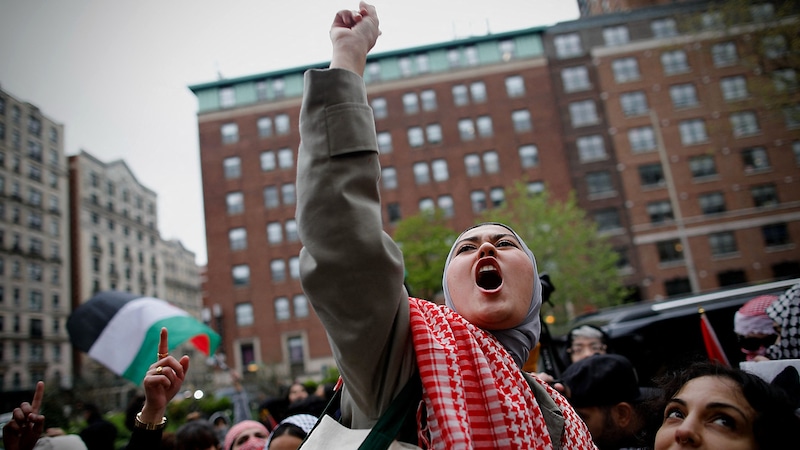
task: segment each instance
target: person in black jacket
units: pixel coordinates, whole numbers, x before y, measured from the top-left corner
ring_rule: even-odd
[[[86,403],[83,408],[84,415],[87,425],[79,434],[86,445],[88,450],[114,450],[114,445],[117,434],[117,429],[113,424],[103,418],[97,406],[91,403]]]

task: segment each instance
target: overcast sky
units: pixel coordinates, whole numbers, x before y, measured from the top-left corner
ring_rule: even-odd
[[[140,183],[158,193],[159,230],[165,239],[179,238],[186,248],[196,253],[197,264],[206,264],[206,248],[197,131],[197,99],[186,86],[216,80],[219,71],[226,79],[327,61],[331,53],[327,32],[337,9],[358,7],[357,1],[309,0],[141,0],[124,2],[111,0],[0,0],[0,87],[14,97],[38,106],[45,115],[65,126],[65,151],[69,156],[84,150],[106,163],[123,158]],[[577,0],[375,0],[383,33],[372,53],[452,40],[458,38],[552,24],[578,18]]]

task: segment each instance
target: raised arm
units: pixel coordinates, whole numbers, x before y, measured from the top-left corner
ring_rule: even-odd
[[[307,71],[300,121],[301,142],[298,159],[297,188],[297,213],[298,232],[304,247],[300,254],[301,281],[305,292],[326,329],[345,385],[355,404],[355,409],[349,408],[346,395],[343,401],[343,419],[355,426],[367,426],[379,416],[415,369],[408,330],[408,308],[407,295],[403,287],[403,264],[401,251],[382,228],[381,207],[378,185],[380,170],[374,121],[361,75],[365,66],[367,53],[373,46],[379,34],[377,16],[373,7],[362,2],[359,12],[342,11],[337,14],[331,29],[333,52],[331,69]]]

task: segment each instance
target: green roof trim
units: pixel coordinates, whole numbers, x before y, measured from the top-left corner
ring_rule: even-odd
[[[436,53],[437,61],[440,55],[444,57],[446,62],[446,49],[450,48],[476,45],[482,58],[489,55],[480,50],[484,47],[478,44],[508,39],[515,40],[519,52],[526,48],[525,53],[520,53],[520,57],[537,56],[526,49],[530,48],[528,42],[536,39],[527,35],[542,34],[549,28],[545,26],[539,26],[525,29],[465,38],[444,42],[390,51],[369,55],[367,59],[368,62],[413,54],[426,53]],[[202,91],[213,89],[233,86],[245,83],[277,78],[304,72],[311,69],[320,69],[328,67],[329,61],[317,63],[279,70],[191,85],[187,87],[197,95]],[[243,104],[239,100],[239,88],[237,88],[237,104]],[[441,71],[434,69],[433,64],[430,70],[436,72]],[[485,63],[492,63],[488,57]],[[541,39],[539,39],[539,49],[541,49]],[[520,45],[522,41],[527,43],[524,45]],[[434,55],[430,55],[433,63]],[[538,53],[543,55],[543,49]],[[390,79],[395,77],[383,77]]]

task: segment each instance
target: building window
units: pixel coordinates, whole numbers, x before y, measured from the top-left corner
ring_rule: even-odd
[[[762,226],[762,233],[765,246],[769,247],[786,245],[791,243],[789,236],[787,224],[783,223],[779,223],[777,224],[773,224]]]
[[[259,137],[264,138],[268,137],[272,135],[272,119],[269,117],[262,117],[257,120],[257,125]]]
[[[658,255],[660,263],[669,263],[683,260],[683,249],[682,245],[678,239],[664,241],[656,243]]]
[[[289,272],[290,278],[295,279],[300,279],[299,256],[294,256],[289,258]]]
[[[480,159],[479,155],[475,154],[469,154],[464,156],[464,160],[465,168],[467,176],[473,177],[481,175],[481,166]]]
[[[441,125],[437,123],[435,124],[430,124],[426,126],[426,135],[428,143],[433,144],[438,144],[442,142],[442,132]]]
[[[396,202],[388,203],[386,207],[387,211],[387,215],[390,223],[394,224],[401,220],[402,216],[401,211],[400,204]]]
[[[637,91],[620,94],[620,101],[622,109],[624,115],[630,117],[645,114],[648,112],[649,108],[646,95],[643,91]]]
[[[796,105],[788,106],[781,109],[783,113],[785,122],[787,129],[793,129],[800,128],[800,104],[794,104]]]
[[[754,22],[761,22],[769,20],[774,17],[774,6],[770,3],[761,3],[759,4],[750,5],[750,13]]]
[[[279,206],[279,202],[278,191],[276,186],[268,186],[263,189],[264,205],[266,209],[271,209],[275,208]]]
[[[735,253],[738,251],[735,236],[733,232],[721,232],[710,234],[708,238],[712,256],[717,256]]]
[[[260,160],[261,170],[266,172],[267,171],[271,171],[277,169],[277,162],[275,154],[273,151],[265,151],[260,154]]]
[[[502,205],[505,201],[505,196],[504,191],[502,187],[495,187],[490,190],[490,198],[493,207],[497,207]]]
[[[720,79],[720,86],[723,98],[726,101],[734,101],[747,98],[749,94],[747,88],[746,80],[744,76],[733,76]]]
[[[651,126],[641,127],[633,128],[628,131],[628,138],[631,148],[634,153],[648,152],[656,149],[656,140],[654,131]]]
[[[220,106],[222,108],[226,108],[230,107],[235,106],[236,100],[235,95],[235,91],[233,87],[224,87],[219,89],[218,93]]]
[[[660,187],[665,185],[665,181],[662,167],[660,163],[655,163],[649,164],[640,165],[638,169],[642,187]]]
[[[453,96],[454,106],[463,106],[469,103],[468,91],[467,86],[463,85],[454,85],[451,90]]]
[[[700,155],[700,156],[689,157],[689,166],[693,178],[702,178],[717,175],[717,172],[714,157],[710,155]]]
[[[498,43],[498,49],[501,55],[502,61],[510,61],[516,57],[516,48],[515,44],[513,40],[507,39],[508,40],[503,40]]]
[[[779,203],[776,187],[772,184],[767,184],[763,185],[755,186],[750,189],[753,202],[755,207],[764,207],[778,205]]]
[[[616,46],[625,44],[629,42],[629,32],[627,26],[623,25],[619,26],[608,27],[603,29],[603,35],[605,46]]]
[[[274,121],[276,133],[279,135],[287,135],[290,131],[290,119],[288,114],[279,114],[275,117],[275,121]]]
[[[473,213],[478,214],[485,210],[487,208],[486,195],[484,191],[479,190],[475,190],[470,193],[470,198],[472,206]]]
[[[424,136],[422,128],[418,126],[415,126],[408,129],[407,134],[408,136],[409,146],[413,148],[418,148],[424,145]]]
[[[656,224],[662,223],[668,221],[673,220],[673,213],[671,203],[667,200],[660,200],[662,201],[650,202],[648,203],[646,209],[651,222],[651,223]]]
[[[234,251],[238,250],[242,250],[247,248],[247,234],[245,228],[236,228],[229,230],[229,242],[230,250]]]
[[[704,120],[700,119],[683,120],[679,124],[679,129],[682,143],[684,146],[707,142],[708,138]]]
[[[241,163],[239,157],[228,157],[223,160],[224,174],[226,179],[230,179],[239,178],[241,175]]]
[[[286,183],[281,186],[281,195],[282,201],[284,205],[294,205],[296,200],[295,189],[295,185],[292,183]]]
[[[454,69],[452,68],[457,68],[461,66],[461,57],[459,49],[455,48],[447,50],[447,59],[449,68]]]
[[[651,30],[654,38],[665,38],[670,37],[677,36],[678,32],[677,25],[675,19],[671,18],[666,18],[662,19],[656,19],[651,22]]]
[[[230,215],[243,213],[244,210],[243,195],[241,192],[234,192],[226,194],[226,198],[227,212]]]
[[[690,83],[680,84],[671,86],[669,91],[671,100],[674,108],[678,109],[683,108],[697,106],[699,102],[698,101],[696,89],[694,85]]]
[[[381,169],[381,175],[382,185],[384,189],[388,190],[392,190],[398,188],[397,172],[394,167],[385,167]]]
[[[388,107],[387,102],[385,98],[380,97],[372,99],[371,105],[373,113],[375,119],[382,119],[388,117]]]
[[[733,131],[734,137],[741,137],[753,135],[759,133],[760,129],[758,123],[755,113],[750,111],[740,112],[730,114],[730,121]]]
[[[272,87],[275,97],[279,99],[285,97],[286,92],[285,91],[286,86],[285,82],[283,78],[276,78],[272,80]]]
[[[418,207],[419,211],[423,213],[433,213],[435,206],[433,199],[429,198],[424,198],[419,200]]]
[[[270,267],[271,277],[273,282],[282,282],[286,280],[286,265],[284,259],[273,259],[270,263]]]
[[[673,296],[683,294],[687,294],[692,292],[691,284],[688,278],[682,277],[664,281],[664,286],[667,296]]]
[[[288,298],[284,297],[279,297],[274,300],[275,317],[277,321],[282,321],[290,319],[291,315],[289,302]]]
[[[531,116],[529,110],[517,110],[512,112],[512,120],[514,131],[518,133],[525,132],[532,130]]]
[[[770,168],[770,164],[767,152],[764,147],[752,147],[754,148],[749,148],[742,151],[742,157],[745,173],[751,173],[757,171],[762,171]]]
[[[581,91],[589,89],[591,86],[589,78],[588,69],[584,66],[578,66],[563,69],[561,72],[562,83],[564,91],[568,93]]]
[[[293,304],[295,317],[298,318],[309,317],[309,310],[307,298],[303,294],[298,294],[293,297]]]
[[[792,92],[798,89],[798,79],[796,70],[791,68],[785,68],[783,69],[777,69],[772,72],[772,79],[776,92]],[[0,139],[2,139],[1,135]]]
[[[612,182],[610,173],[605,171],[599,172],[591,172],[586,174],[586,178],[587,188],[589,196],[596,196],[607,195],[615,192]]]
[[[278,150],[277,154],[278,166],[281,169],[290,169],[294,167],[294,156],[293,151],[289,148],[283,148]]]
[[[229,144],[238,142],[238,125],[235,123],[226,123],[221,126],[221,136],[223,144]]]
[[[733,65],[738,61],[738,56],[735,42],[724,42],[713,45],[711,50],[713,63],[715,67],[721,67]]]
[[[496,151],[488,151],[483,154],[483,159],[484,169],[487,174],[499,173],[500,169],[499,156]]]
[[[413,71],[411,59],[408,57],[400,57],[397,62],[401,75],[405,78],[413,75]]]
[[[305,371],[305,354],[302,337],[298,336],[287,338],[287,349],[288,357],[291,368],[291,373],[296,376]]]
[[[593,215],[595,224],[597,225],[597,231],[601,232],[620,229],[621,227],[619,212],[616,208],[608,208],[601,210],[595,211]]]
[[[712,214],[721,213],[726,211],[725,201],[723,193],[719,192],[708,193],[699,195],[698,200],[702,213],[707,215]]]
[[[585,101],[574,102],[569,104],[569,109],[571,121],[573,127],[580,127],[595,124],[599,122],[599,118],[597,114],[595,101],[591,100],[583,100]]]
[[[236,322],[237,326],[250,326],[254,324],[253,308],[251,303],[240,303],[235,306],[235,312]]]
[[[381,154],[387,154],[392,152],[393,148],[392,144],[392,140],[390,132],[379,132],[377,135],[378,149]],[[411,138],[409,135],[409,141]]]
[[[296,220],[290,219],[285,222],[285,233],[287,242],[296,242],[299,238],[297,232],[297,227]]]
[[[792,150],[794,154],[794,158],[795,162],[796,165],[800,166],[800,141],[793,141],[792,144]]]
[[[583,53],[580,37],[576,32],[571,34],[559,35],[554,38],[554,44],[557,58],[561,59],[570,58],[582,55]]]
[[[520,159],[521,166],[524,168],[529,168],[538,166],[539,162],[538,153],[538,149],[536,145],[530,144],[519,146],[518,152]]]
[[[232,267],[232,277],[234,286],[245,286],[249,284],[249,278],[250,274],[249,265],[237,265]]]
[[[577,138],[576,143],[578,151],[579,159],[582,162],[588,162],[602,160],[606,159],[607,157],[603,139],[601,135],[593,135],[591,136],[586,136]]]
[[[438,208],[443,211],[445,217],[454,217],[454,202],[452,196],[448,195],[442,195],[437,200]]]
[[[462,141],[472,141],[475,137],[475,128],[472,119],[460,119],[458,122],[458,128],[460,137]]]
[[[404,105],[404,110],[406,114],[416,114],[419,110],[419,101],[416,93],[405,93],[402,97],[403,107]]]
[[[493,137],[493,125],[492,120],[490,116],[481,116],[476,119],[477,128],[479,136],[484,137]]]
[[[665,75],[668,75],[687,72],[689,69],[688,60],[685,51],[681,50],[675,50],[662,53],[661,57],[661,61]]]
[[[484,103],[487,99],[487,95],[485,83],[481,81],[477,81],[470,84],[470,93],[472,97],[472,101],[477,104],[478,103]]]
[[[426,162],[418,162],[413,164],[413,170],[416,184],[426,184],[430,182],[429,168]]]
[[[434,181],[440,182],[448,180],[449,176],[447,164],[446,160],[442,159],[436,159],[431,162],[431,168]]]
[[[783,35],[775,34],[777,35],[768,35],[763,37],[761,41],[762,51],[763,56],[769,59],[776,59],[785,56],[788,52],[788,47],[786,39]]]
[[[269,222],[266,228],[268,243],[273,244],[280,244],[283,240],[283,228],[280,222]]]
[[[436,95],[435,91],[431,90],[424,90],[420,93],[420,97],[422,105],[422,109],[425,111],[435,111],[437,108],[437,104]]]
[[[615,83],[621,83],[638,80],[640,77],[639,69],[637,60],[631,56],[626,58],[623,58],[612,61],[612,70],[614,77]]]
[[[525,95],[525,88],[524,81],[522,77],[517,75],[508,77],[505,80],[506,91],[509,98],[514,98],[521,97]]]

